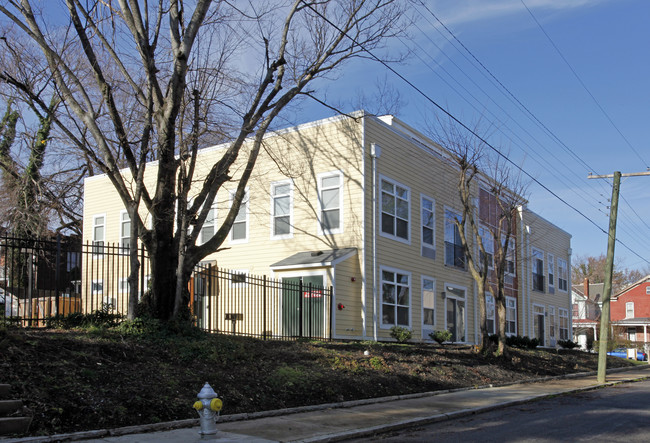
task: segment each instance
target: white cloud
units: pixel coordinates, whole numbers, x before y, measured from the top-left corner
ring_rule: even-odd
[[[457,25],[472,22],[500,18],[523,12],[525,11],[524,5],[518,0],[461,0],[453,2],[438,0],[433,3],[432,9],[441,16],[448,25]],[[531,11],[543,9],[557,11],[575,9],[585,7],[591,7],[608,0],[525,0],[526,5]]]

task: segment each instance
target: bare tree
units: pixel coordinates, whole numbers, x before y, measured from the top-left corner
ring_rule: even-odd
[[[491,347],[487,322],[486,296],[489,290],[495,300],[498,342],[497,354],[506,356],[506,290],[505,279],[506,273],[514,273],[513,241],[512,236],[517,208],[525,202],[519,181],[496,155],[492,161],[487,152],[491,149],[485,142],[485,136],[477,138],[476,133],[486,133],[480,130],[478,123],[472,133],[452,120],[445,122],[438,120],[432,129],[434,139],[444,148],[452,154],[452,164],[458,171],[458,195],[462,210],[461,215],[454,220],[464,253],[464,263],[476,284],[478,295],[478,315],[481,340],[481,352],[488,352]]]
[[[147,249],[150,258],[154,316],[166,320],[178,318],[187,304],[187,284],[194,266],[208,254],[218,251],[228,234],[237,215],[265,135],[280,112],[298,96],[313,93],[307,88],[315,79],[335,73],[345,61],[381,47],[387,39],[402,33],[401,18],[406,3],[393,0],[296,0],[292,4],[268,2],[243,4],[214,0],[142,2],[123,0],[87,3],[80,0],[66,0],[68,26],[59,26],[28,0],[8,0],[0,9],[11,25],[10,32],[28,37],[41,50],[43,69],[50,70],[69,118],[54,120],[74,144],[108,176],[129,214],[133,238],[137,236]],[[224,221],[207,242],[197,245],[197,238],[221,186],[234,179],[231,169],[238,159],[246,165],[238,176],[233,203]],[[203,177],[196,174],[198,148],[205,142],[218,140],[229,144],[222,156]],[[26,80],[5,74],[0,77],[46,109],[47,105]],[[157,159],[156,182],[152,187],[144,181],[147,160]],[[131,294],[137,293],[137,255],[132,253]],[[151,216],[151,228],[145,226],[143,214]]]

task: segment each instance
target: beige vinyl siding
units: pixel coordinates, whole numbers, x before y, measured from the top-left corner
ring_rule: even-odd
[[[363,323],[362,282],[362,276],[360,266],[361,255],[357,254],[342,262],[336,265],[335,276],[335,285],[334,292],[335,296],[333,309],[335,318],[334,337],[350,337],[363,338],[363,331],[362,327]],[[337,305],[340,303],[344,306],[340,311]]]
[[[467,271],[444,265],[444,212],[447,207],[457,211],[461,209],[456,187],[449,185],[458,181],[458,173],[448,161],[429,151],[379,120],[368,118],[365,126],[366,151],[368,157],[366,171],[366,217],[367,222],[366,241],[367,252],[366,274],[368,278],[368,318],[372,320],[372,279],[373,273],[371,256],[372,252],[372,172],[369,154],[371,142],[381,146],[381,155],[377,160],[377,220],[376,233],[377,255],[377,312],[381,314],[381,267],[389,267],[410,273],[410,295],[411,299],[410,322],[414,337],[422,337],[421,275],[434,277],[436,281],[435,300],[435,330],[443,329],[445,324],[444,302],[441,296],[443,281],[467,288],[466,307],[467,341],[474,341],[474,299],[473,280]],[[409,189],[409,242],[399,241],[381,235],[381,182],[382,176]],[[435,200],[435,233],[436,259],[421,256],[421,203],[420,194],[424,194]],[[390,326],[382,326],[379,318],[378,336],[381,340],[390,337]],[[367,335],[372,336],[372,321],[367,323]]]
[[[559,290],[559,277],[558,262],[563,259],[567,264],[567,270],[568,290],[570,286],[570,270],[571,260],[570,235],[553,224],[526,208],[523,212],[523,227],[529,226],[529,233],[527,233],[527,247],[523,248],[523,258],[522,262],[526,276],[529,298],[528,303],[530,321],[525,335],[535,336],[533,305],[543,306],[546,313],[550,312],[548,307],[554,307],[556,325],[555,332],[555,340],[559,339],[559,309],[566,309],[571,316],[571,295],[570,290],[564,291]],[[530,280],[532,275],[531,262],[532,248],[543,251],[544,255],[544,292],[532,290],[532,284]],[[549,253],[553,256],[555,265],[554,276],[554,293],[549,292],[548,277]],[[549,322],[551,317],[549,313],[545,318],[545,346],[555,346],[550,341],[549,330],[550,332]]]

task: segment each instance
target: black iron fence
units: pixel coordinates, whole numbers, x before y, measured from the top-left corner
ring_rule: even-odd
[[[131,271],[129,249],[123,245],[99,244],[83,244],[65,239],[41,240],[0,237],[0,319],[11,320],[24,326],[45,327],[52,316],[68,316],[72,313],[91,313],[99,309],[127,316],[131,289],[127,281]],[[293,339],[301,337],[317,339],[331,339],[332,289],[297,277],[273,279],[265,276],[255,276],[208,265],[197,265],[188,286],[190,297],[189,308],[197,326],[207,331],[272,339]],[[142,246],[138,252],[140,266],[137,276],[139,282],[137,300],[141,299],[148,286],[150,275],[149,260]]]

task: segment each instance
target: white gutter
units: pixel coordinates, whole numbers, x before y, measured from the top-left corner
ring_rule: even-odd
[[[377,264],[376,241],[377,206],[377,193],[376,178],[377,166],[376,162],[381,154],[381,149],[377,144],[373,143],[371,145],[372,169],[372,243],[373,289],[373,337],[374,341],[378,341],[378,329],[377,302],[378,295],[377,290]]]

